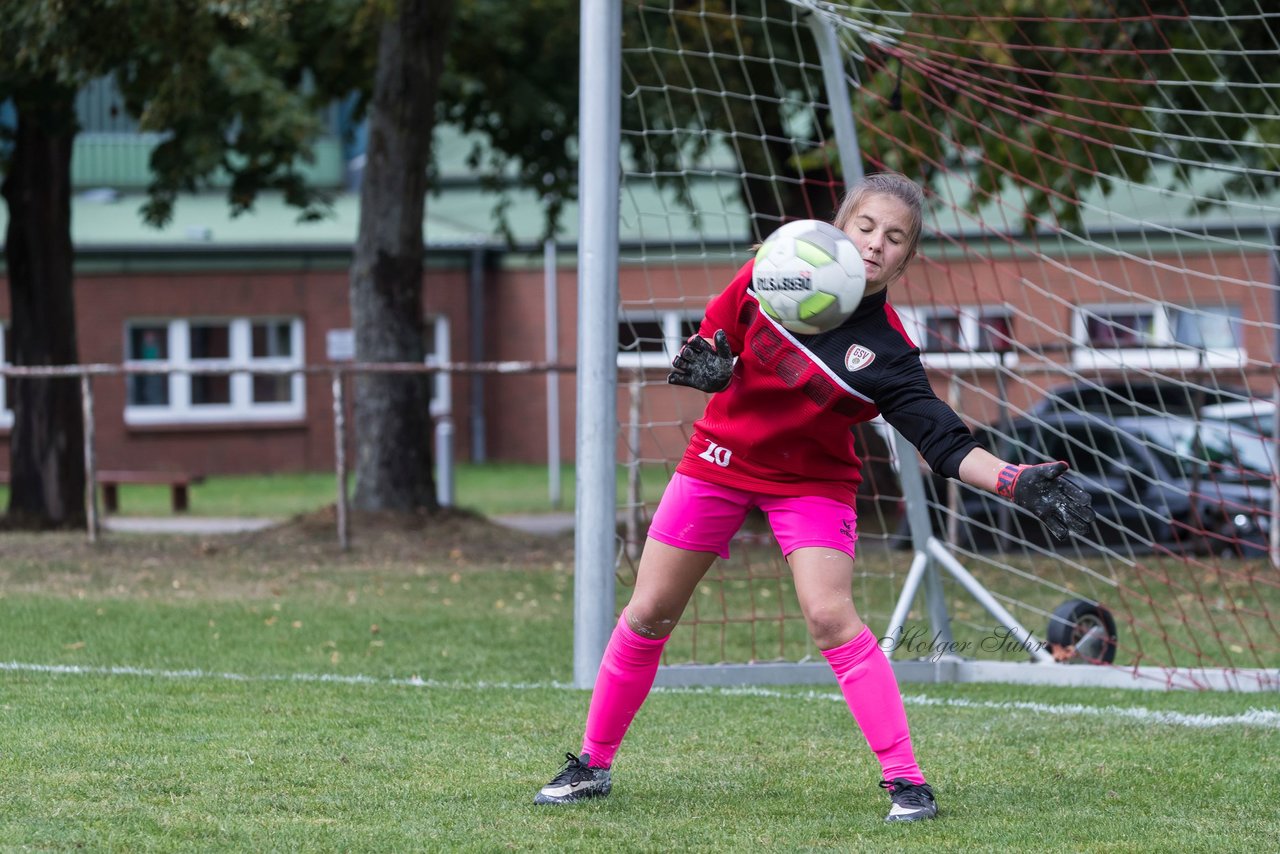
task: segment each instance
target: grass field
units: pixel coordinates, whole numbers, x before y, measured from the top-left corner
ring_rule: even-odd
[[[76,534],[0,536],[0,850],[40,850],[709,850],[1268,850],[1280,836],[1280,819],[1268,794],[1280,787],[1280,715],[1275,696],[1070,690],[1008,686],[904,686],[917,752],[940,797],[942,819],[923,826],[886,826],[877,768],[833,685],[759,690],[664,690],[647,702],[616,764],[614,793],[605,801],[568,808],[534,808],[532,795],[579,743],[588,694],[571,688],[572,539],[532,537],[463,518],[435,529],[360,521],[355,550],[339,554],[325,525],[298,523],[266,533],[222,538],[111,536],[94,548]]]
[[[314,511],[336,501],[336,477],[331,471],[266,475],[212,477],[190,489],[190,511],[192,515],[262,517],[280,518]],[[561,465],[561,507],[553,507],[549,494],[550,476],[546,465],[490,462],[482,464],[459,463],[455,471],[456,506],[478,509],[488,515],[512,513],[531,513],[573,509],[575,468],[572,464]],[[170,516],[170,490],[165,486],[145,485],[121,485],[119,491],[121,516]],[[641,468],[644,500],[657,501],[669,475],[664,466],[648,465]],[[626,481],[626,471],[620,468],[618,497],[623,499]],[[8,504],[8,487],[0,484],[0,510]],[[353,477],[348,486],[355,487]]]

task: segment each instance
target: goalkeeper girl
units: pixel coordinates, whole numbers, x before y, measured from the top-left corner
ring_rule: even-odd
[[[1085,530],[1093,519],[1087,495],[1063,476],[1065,462],[1023,467],[998,459],[978,445],[955,412],[934,394],[918,353],[886,297],[914,258],[922,227],[922,190],[898,173],[873,174],[848,190],[833,222],[856,244],[866,269],[866,293],[851,318],[835,329],[816,335],[789,334],[758,309],[749,262],[709,305],[698,335],[692,336],[675,359],[668,381],[712,394],[651,522],[632,594],[607,645],[591,698],[581,750],[535,797],[536,804],[561,804],[609,794],[611,763],[630,724],[651,689],[664,645],[704,574],[717,556],[727,557],[731,539],[753,506],[763,511],[789,565],[807,629],[831,667],[853,717],[880,764],[892,802],[888,821],[912,821],[936,816],[936,800],[916,760],[896,677],[873,632],[861,621],[851,597],[856,538],[855,493],[862,476],[850,427],[880,415],[914,444],[933,471],[998,494],[1034,512],[1058,538]]]

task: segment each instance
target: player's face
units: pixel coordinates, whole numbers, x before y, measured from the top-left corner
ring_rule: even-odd
[[[865,265],[867,293],[874,293],[888,286],[904,269],[914,248],[908,245],[912,222],[910,209],[897,198],[881,194],[874,194],[867,197],[856,210],[844,229],[857,247]]]

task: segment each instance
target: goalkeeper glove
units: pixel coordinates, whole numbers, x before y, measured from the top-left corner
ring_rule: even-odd
[[[1087,533],[1095,518],[1088,493],[1063,475],[1069,468],[1065,461],[1036,465],[1007,465],[998,475],[997,494],[1029,511],[1043,522],[1056,539],[1064,540],[1069,531],[1081,535]]]
[[[709,393],[719,392],[728,386],[733,371],[733,357],[724,330],[718,330],[714,335],[715,349],[697,333],[688,339],[672,362],[673,369],[666,380],[671,384],[687,386]]]

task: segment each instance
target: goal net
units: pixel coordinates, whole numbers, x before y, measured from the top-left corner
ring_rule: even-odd
[[[752,0],[656,3],[629,0],[622,11],[618,375],[619,452],[631,475],[622,514],[618,579],[630,583],[649,514],[706,403],[702,394],[665,383],[671,356],[759,241],[785,220],[832,217],[847,181],[864,171],[902,171],[926,187],[927,212],[919,259],[889,296],[922,354],[935,388],[997,456],[1028,463],[1065,459],[1092,498],[1099,522],[1090,535],[1060,544],[1034,519],[988,495],[931,476],[882,424],[863,425],[855,433],[866,476],[859,496],[855,604],[896,662],[923,661],[935,677],[949,661],[989,662],[985,674],[1111,674],[1141,684],[1248,688],[1280,686],[1280,570],[1276,565],[1276,365],[1280,344],[1277,231],[1280,227],[1280,81],[1271,69],[1280,46],[1280,15],[1255,2],[1205,4],[1203,13],[1154,14],[1149,5],[1051,0],[1010,18],[1003,2],[868,4]],[[714,563],[667,648],[667,674],[693,666],[822,662],[806,633],[784,561],[762,519],[750,519],[728,559]]]

